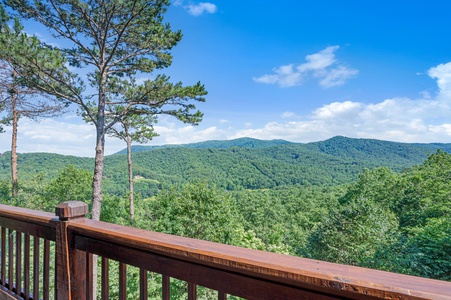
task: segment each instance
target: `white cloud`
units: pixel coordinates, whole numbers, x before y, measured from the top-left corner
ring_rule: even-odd
[[[343,102],[335,102],[324,106],[316,110],[313,115],[315,119],[324,120],[328,120],[337,118],[347,118],[351,117],[357,113],[360,109],[362,105],[359,103],[348,101]]]
[[[30,152],[50,152],[68,155],[87,156],[94,156],[95,134],[94,127],[85,123],[81,124],[73,124],[62,121],[58,121],[51,119],[45,119],[40,122],[37,122],[26,119],[21,119],[19,123],[17,152],[21,153]],[[10,140],[11,136],[11,128],[7,128],[6,134],[0,134],[0,152],[9,151]]]
[[[283,113],[282,112],[281,118],[286,119],[299,118],[299,116],[297,114],[293,112],[288,111]]]
[[[294,67],[293,64],[286,65],[273,69],[274,74],[266,74],[259,77],[253,77],[254,82],[269,84],[277,84],[281,87],[293,87],[301,84],[306,77],[318,78],[320,87],[329,88],[345,84],[347,80],[357,75],[358,71],[354,69],[346,67],[338,62],[335,57],[335,51],[339,49],[339,46],[330,46],[319,52],[305,57],[306,62]]]
[[[188,11],[188,13],[194,16],[199,16],[205,13],[213,14],[216,13],[217,9],[217,6],[214,4],[207,2],[199,2],[201,3],[189,5],[184,8]]]
[[[267,84],[274,84],[276,83],[282,87],[291,87],[299,84],[302,80],[302,73],[298,72],[293,69],[293,65],[287,65],[279,67],[273,70],[275,74],[265,75],[258,78],[254,78],[254,81]]]
[[[235,125],[227,128],[212,126],[205,127],[201,124],[197,127],[187,126],[169,117],[161,116],[155,130],[161,135],[148,143],[153,145],[190,143],[208,140],[221,140],[242,137],[252,137],[262,139],[284,139],[295,142],[309,142],[323,140],[338,135],[359,138],[371,138],[403,142],[451,142],[451,62],[430,69],[428,74],[437,81],[438,92],[433,95],[422,93],[423,98],[415,99],[403,97],[395,97],[372,103],[353,101],[332,102],[314,110],[308,116],[300,115],[293,111],[289,111],[277,114],[278,121],[274,120],[258,126],[252,119],[232,120],[230,115],[227,119],[217,119],[218,126],[229,121]],[[38,123],[23,119],[19,122],[18,152],[49,152],[81,156],[94,156],[95,131],[93,126],[84,123],[76,125],[72,115],[58,120],[46,119]],[[106,154],[112,154],[126,147],[120,140],[108,138],[106,142]],[[7,132],[0,135],[0,153],[9,150],[11,128],[6,126]],[[241,128],[236,128],[238,123],[243,124]]]
[[[203,129],[200,129],[196,127],[190,126],[177,127],[174,123],[169,126],[154,126],[156,132],[158,132],[161,136],[154,138],[154,144],[181,144],[192,143],[215,139],[226,139],[227,137],[224,131],[219,129],[214,126]]]
[[[372,138],[404,142],[451,142],[451,67],[451,63],[441,64],[428,70],[429,76],[437,80],[438,92],[433,98],[430,93],[420,92],[423,98],[413,99],[402,97],[396,97],[369,104],[361,102],[346,101],[330,103],[314,110],[308,118],[293,122],[270,122],[261,128],[243,129],[234,133],[233,137],[247,136],[266,139],[280,138],[298,142],[308,142],[322,140],[338,135],[360,138]],[[335,62],[330,54],[334,51],[322,51],[321,55],[309,57],[306,64],[299,66],[297,70],[311,70],[315,68],[319,70],[325,66],[332,66]],[[335,82],[340,76],[334,77],[332,72],[328,72],[331,79],[323,78],[329,85]],[[281,117],[290,117],[293,113],[287,112]]]
[[[334,51],[338,50],[340,46],[330,46],[319,52],[314,54],[308,55],[305,58],[307,62],[300,65],[297,68],[299,72],[304,72],[312,70],[314,71],[323,70],[336,62]]]
[[[325,88],[328,88],[336,86],[340,86],[344,84],[348,79],[353,77],[358,74],[358,71],[354,69],[350,69],[343,66],[337,66],[339,67],[328,70],[321,71],[316,73],[315,76],[320,78],[319,85]]]
[[[431,68],[428,72],[428,75],[433,78],[437,78],[437,82],[440,92],[440,96],[443,97],[451,97],[451,62],[445,64],[441,64],[436,67]]]

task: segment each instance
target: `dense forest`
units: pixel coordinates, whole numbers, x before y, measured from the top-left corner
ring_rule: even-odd
[[[447,153],[451,148],[450,144],[406,144],[372,140],[337,137],[326,141],[306,144],[246,139],[224,142],[218,141],[182,146],[140,147],[133,154],[137,195],[135,203],[135,220],[130,220],[128,212],[126,158],[125,154],[117,154],[106,157],[104,201],[101,220],[152,230],[263,250],[444,280],[451,280],[451,155]],[[69,200],[80,200],[90,203],[93,159],[40,153],[19,155],[20,192],[17,198],[10,197],[9,154],[5,153],[0,159],[0,199],[4,203],[51,211],[58,202]]]
[[[446,152],[451,152],[451,144],[408,144],[366,139],[353,139],[341,137],[336,137],[325,141],[305,144],[290,143],[285,141],[264,141],[246,138],[229,141],[214,141],[178,146],[163,146],[155,147],[135,146],[133,154],[135,185],[135,192],[143,197],[155,196],[160,190],[175,184],[184,184],[194,180],[205,179],[221,188],[231,191],[247,189],[270,189],[287,186],[334,186],[351,183],[364,170],[385,166],[395,171],[400,171],[422,162],[439,149]],[[89,171],[93,169],[94,159],[45,153],[19,154],[19,168],[21,179],[26,180],[37,178],[47,182],[56,178],[60,170],[69,165]],[[110,195],[125,196],[127,192],[127,162],[125,154],[116,154],[105,157],[104,191]],[[10,175],[10,159],[8,151],[0,159],[0,179],[8,179]]]

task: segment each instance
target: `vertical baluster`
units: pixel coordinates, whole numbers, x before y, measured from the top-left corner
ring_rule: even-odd
[[[39,299],[39,279],[40,271],[39,273],[40,265],[40,241],[39,237],[34,236],[33,243],[33,299]]]
[[[103,257],[102,258],[102,264],[101,277],[102,275],[101,282],[101,291],[102,295],[101,296],[103,300],[108,300],[109,298],[109,261],[107,258]]]
[[[162,299],[165,300],[170,300],[170,277],[165,275],[163,275],[162,278]]]
[[[44,240],[44,257],[43,284],[43,299],[45,300],[49,299],[50,295],[49,291],[50,269],[50,241],[48,240]]]
[[[227,294],[223,292],[219,291],[218,292],[218,300],[226,300],[227,298]]]
[[[64,295],[64,297],[60,297],[59,293],[58,295],[59,290],[59,286],[60,282],[59,283],[60,278],[59,273],[58,274],[59,269],[57,264],[59,263],[58,259],[61,259],[56,252],[57,244],[61,243],[62,244],[60,240],[59,241],[57,236],[57,240],[55,244],[54,257],[52,267],[53,265],[53,288],[53,294],[54,294],[53,298],[56,299],[61,299],[61,298],[65,299],[69,297],[68,295]],[[49,285],[49,294],[50,292],[50,283]],[[49,274],[49,280],[50,278],[50,272]]]
[[[189,283],[188,284],[188,300],[196,300],[197,297],[196,293],[197,295],[197,288],[195,284]]]
[[[86,254],[86,299],[89,300],[95,299],[98,297],[95,295],[93,295],[93,254],[87,253]]]
[[[22,263],[22,236],[21,232],[17,231],[16,232],[16,252],[15,250],[16,256],[16,269],[15,273],[16,277],[15,282],[16,293],[17,295],[21,295],[21,291],[22,285],[21,287]]]
[[[122,263],[120,263],[119,266],[119,299],[124,300],[126,299],[126,264]]]
[[[14,236],[14,232],[12,229],[8,229],[8,236],[9,234],[8,241],[8,289],[12,291],[13,291],[13,283],[14,277],[13,279],[14,271],[14,239],[13,241]]]
[[[24,298],[27,299],[30,297],[30,236],[29,234],[25,234],[24,239],[24,271],[23,275],[24,283],[23,292],[24,290]]]
[[[148,299],[148,274],[147,270],[141,269],[140,270],[140,299],[143,300]]]
[[[1,229],[1,284],[4,286],[6,286],[6,229],[7,228],[3,227]]]

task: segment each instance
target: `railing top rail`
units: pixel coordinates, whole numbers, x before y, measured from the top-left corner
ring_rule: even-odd
[[[352,295],[372,296],[388,299],[451,299],[451,282],[442,281],[410,276],[375,270],[283,255],[193,239],[154,232],[86,219],[78,222],[69,224],[69,229],[75,236],[80,235],[96,240],[150,252],[189,262],[238,273],[279,283],[322,292],[334,290]]]
[[[18,207],[8,205],[0,204],[0,217],[4,217],[31,222],[33,223],[52,226],[55,227],[55,224],[51,225],[53,221],[58,220],[54,213],[50,213],[41,211]]]
[[[1,226],[39,237],[54,241],[56,232],[56,223],[59,219],[54,214],[40,211],[17,207],[0,204],[0,226]]]

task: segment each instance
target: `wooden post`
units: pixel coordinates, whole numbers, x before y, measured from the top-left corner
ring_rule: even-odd
[[[83,219],[88,212],[88,205],[80,201],[68,201],[56,205],[55,213],[59,220],[56,229],[56,279],[55,292],[57,300],[86,299],[86,272],[87,268],[86,255],[84,252],[77,250],[71,248],[70,241],[70,234],[67,229],[70,222],[75,222]]]

